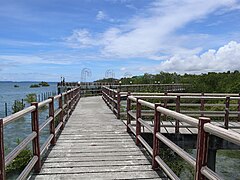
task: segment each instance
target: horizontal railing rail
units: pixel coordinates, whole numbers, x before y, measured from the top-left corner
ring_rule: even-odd
[[[38,103],[37,102],[33,102],[30,107],[27,108],[16,113],[6,117],[0,120],[0,155],[1,153],[0,162],[0,180],[6,180],[6,167],[11,164],[12,161],[28,146],[31,141],[32,143],[33,153],[33,157],[25,168],[21,173],[17,179],[25,179],[34,168],[34,172],[39,172],[41,168],[41,160],[42,156],[49,145],[56,145],[56,136],[59,132],[59,131],[63,129],[66,122],[68,118],[72,112],[80,98],[80,87],[73,89],[61,94],[57,95],[46,100]],[[4,151],[4,127],[13,122],[23,117],[31,112],[32,132],[15,147],[9,154],[5,156]],[[39,125],[39,109],[47,105],[48,105],[49,112],[49,116],[43,123]],[[40,132],[48,125],[50,125],[49,131],[50,133],[49,137],[46,139],[42,146],[40,146]],[[54,107],[55,102],[58,102],[58,107],[56,110]],[[56,118],[60,119],[57,125],[57,124]]]
[[[205,178],[212,179],[222,179],[221,177],[209,168],[207,166],[207,160],[208,144],[209,134],[212,134],[218,137],[233,143],[240,146],[240,134],[230,130],[219,127],[210,123],[210,118],[202,117],[198,119],[180,113],[172,110],[170,110],[157,103],[152,103],[137,97],[132,96],[128,93],[127,104],[127,131],[134,134],[136,137],[136,144],[138,145],[142,144],[146,149],[152,157],[152,164],[153,170],[160,166],[170,179],[180,179],[161,158],[159,154],[160,150],[159,145],[160,141],[166,145],[188,163],[192,167],[195,169],[195,179],[201,179]],[[193,127],[198,128],[197,147],[197,154],[196,158],[192,157],[192,156],[162,134],[160,130],[161,125],[162,118],[161,120],[162,115],[166,115],[171,117],[176,120],[175,125],[176,126],[175,133],[179,133],[179,122],[183,122],[188,124]],[[142,117],[142,111],[143,106],[147,107],[152,110],[154,110],[154,122],[153,127],[148,124]],[[153,134],[153,148],[151,148],[141,135],[141,127],[144,127],[149,130],[149,132]],[[136,104],[136,110],[134,114],[131,108],[134,101]],[[135,127],[131,124],[132,119],[136,120]]]
[[[240,98],[239,94],[231,93],[230,94],[224,93],[149,93],[133,92],[129,98],[132,96],[135,98],[139,98],[143,100],[151,100],[160,101],[163,103],[163,107],[172,109],[176,109],[177,111],[192,117],[203,117],[220,118],[224,117],[224,123],[222,126],[227,129],[230,128],[229,125],[230,118],[235,118],[240,123]],[[127,92],[120,92],[119,90],[113,89],[107,86],[103,86],[102,91],[102,97],[106,103],[114,113],[119,119],[121,114],[125,115],[125,112],[121,112],[126,103],[124,102],[128,94]],[[145,113],[144,116],[153,116],[153,113]],[[164,118],[166,121],[167,116],[164,114]]]

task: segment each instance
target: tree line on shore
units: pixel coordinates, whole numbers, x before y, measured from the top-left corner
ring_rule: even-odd
[[[151,74],[145,73],[144,75],[138,76],[134,76],[129,78],[123,77],[125,78],[117,79],[111,78],[98,80],[97,82],[115,82],[119,83],[119,81],[122,85],[131,84],[185,84],[189,84],[188,89],[185,91],[190,92],[203,92],[216,93],[220,92],[225,93],[239,93],[240,91],[240,72],[237,70],[233,71],[221,72],[211,72],[200,74],[179,74],[175,73],[161,72],[157,74]]]

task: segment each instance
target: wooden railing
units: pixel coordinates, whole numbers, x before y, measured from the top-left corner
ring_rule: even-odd
[[[104,86],[103,88],[102,86],[102,97],[105,102],[117,117],[119,120],[120,118],[120,113],[121,103],[120,105],[121,99],[121,95],[119,91],[112,89],[108,87]]]
[[[5,171],[7,166],[28,146],[31,141],[32,143],[33,153],[33,157],[25,168],[21,173],[17,179],[25,179],[33,168],[35,172],[39,172],[41,168],[41,159],[43,154],[49,145],[56,145],[56,136],[64,127],[66,120],[68,119],[80,98],[80,88],[76,88],[71,90],[53,97],[50,97],[46,100],[38,103],[36,102],[32,103],[31,106],[25,109],[2,119],[0,119],[0,155],[1,153],[0,162],[0,180],[6,180],[6,175]],[[13,122],[18,120],[19,118],[23,117],[31,112],[32,133],[27,136],[24,140],[7,155],[4,155],[4,127]],[[49,117],[41,124],[39,124],[39,109],[47,105],[48,105],[49,109]],[[40,144],[40,132],[48,125],[50,125],[49,132],[50,130],[50,134],[41,147]],[[58,107],[55,111],[54,106],[55,102],[58,102]],[[56,118],[60,119],[59,120],[58,124],[56,124]]]
[[[207,167],[207,162],[208,144],[209,134],[211,134],[235,144],[240,146],[240,134],[233,131],[222,128],[217,126],[210,123],[210,118],[202,117],[198,119],[168,109],[163,107],[163,105],[156,103],[151,103],[136,97],[132,96],[128,96],[127,101],[127,131],[133,133],[136,137],[136,144],[138,145],[142,144],[147,150],[152,157],[152,168],[155,169],[159,166],[166,173],[169,178],[175,180],[180,178],[177,176],[161,158],[159,154],[160,150],[159,145],[160,141],[166,145],[171,149],[190,165],[195,169],[195,180],[205,179],[206,178],[214,180],[217,179],[222,179],[220,176]],[[189,154],[183,149],[178,146],[170,140],[160,132],[160,128],[162,119],[162,114],[176,119],[176,132],[178,134],[179,122],[183,122],[188,124],[194,127],[198,128],[197,147],[197,154],[196,159]],[[141,116],[143,106],[147,107],[154,110],[154,120],[153,127],[148,124]],[[153,135],[153,148],[147,143],[141,135],[141,127],[144,127],[150,131]],[[131,105],[132,101],[136,103],[136,113],[131,112]],[[131,123],[131,119],[135,119],[136,123],[135,129]]]
[[[126,107],[126,97],[129,95],[135,96],[134,97],[146,100],[151,100],[155,101],[162,102],[163,107],[173,109],[184,114],[188,115],[192,117],[196,117],[205,116],[213,118],[224,118],[224,126],[226,129],[231,128],[229,125],[229,118],[235,118],[240,123],[240,98],[239,94],[235,94],[233,93],[229,94],[223,93],[146,93],[132,92],[128,94],[127,92],[121,92],[118,90],[112,89],[108,87],[104,86],[102,89],[102,94],[103,98],[106,103],[114,113],[119,119],[121,114],[126,114],[125,112],[121,112],[121,105]],[[144,111],[144,116],[153,116],[153,110]],[[210,110],[208,109],[213,107],[217,110]],[[164,116],[165,121],[167,116]]]

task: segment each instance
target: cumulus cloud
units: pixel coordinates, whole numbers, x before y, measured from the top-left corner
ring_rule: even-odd
[[[211,13],[215,12],[216,10],[230,8],[237,4],[237,0],[223,0],[219,1],[213,0],[209,0],[206,4],[206,0],[194,0],[196,1],[188,0],[181,1],[175,0],[156,0],[148,6],[146,10],[139,15],[134,16],[134,18],[129,19],[128,23],[122,24],[116,27],[112,27],[101,33],[95,34],[91,34],[88,30],[84,29],[75,30],[70,37],[66,38],[68,43],[73,47],[76,48],[97,47],[101,53],[103,55],[117,58],[142,57],[158,59],[157,56],[163,56],[183,53],[183,54],[199,53],[201,49],[197,47],[193,49],[191,49],[184,47],[184,40],[176,34],[177,30],[185,26],[187,23],[204,18]],[[101,20],[107,17],[103,11],[99,11],[97,15],[97,19]]]
[[[238,63],[240,59],[240,43],[233,41],[232,41],[227,44],[221,47],[217,50],[211,49],[199,55],[183,56],[179,55],[175,55],[170,58],[167,60],[162,62],[156,69],[156,70],[161,71],[165,71],[183,73],[187,72],[190,73],[214,72],[233,70],[239,70],[240,68],[240,64]]]

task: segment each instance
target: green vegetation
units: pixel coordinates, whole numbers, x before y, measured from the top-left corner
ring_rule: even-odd
[[[240,151],[238,150],[218,150],[217,153],[218,155],[225,156],[231,158],[235,158],[240,159]]]
[[[14,105],[13,103],[12,110],[13,112],[11,113],[15,113],[20,111],[24,109],[25,108],[25,104],[21,101],[15,100]]]
[[[117,82],[120,80],[113,78],[103,78],[105,79],[101,79],[94,82],[103,82],[112,83]]]
[[[32,153],[30,149],[29,148],[25,148],[25,149],[21,151],[19,155],[14,159],[10,165],[6,167],[6,173],[9,174],[13,174],[17,172],[15,171],[19,172],[22,171],[31,159],[32,157]],[[17,138],[17,144],[21,143],[20,142],[19,138],[18,140]],[[6,151],[8,151],[7,148]]]
[[[46,82],[43,81],[38,84],[43,87],[51,86]]]
[[[220,73],[210,72],[206,74],[194,75],[196,74],[186,74],[182,75],[175,73],[160,72],[159,74],[154,75],[146,73],[142,76],[134,76],[131,78],[123,78],[117,81],[121,81],[122,86],[123,85],[128,84],[167,84],[180,83],[189,84],[189,86],[186,90],[188,91],[186,92],[208,92],[215,93],[219,92],[224,93],[239,93],[240,91],[240,72],[236,70],[237,71],[231,72],[229,71]],[[98,82],[103,82],[103,81],[107,82],[107,78],[102,80],[98,80]]]
[[[168,148],[161,148],[160,151],[160,156],[167,165],[171,168],[178,177],[184,176],[184,178],[182,177],[184,179],[189,179],[189,180],[194,178],[194,169],[188,164],[179,156],[170,149]],[[184,150],[187,151],[189,153],[190,151],[188,150]]]
[[[46,82],[43,81],[37,84],[31,84],[30,87],[31,88],[46,87],[51,86]]]
[[[36,102],[37,100],[37,95],[34,93],[29,93],[31,94],[27,94],[25,99],[24,100],[29,103]]]
[[[39,88],[41,86],[38,84],[32,84],[31,83],[30,88]]]

